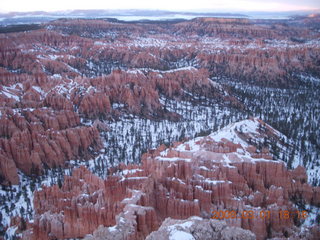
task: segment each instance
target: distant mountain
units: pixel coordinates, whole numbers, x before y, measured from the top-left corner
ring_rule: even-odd
[[[40,11],[26,12],[20,12],[0,13],[0,25],[24,24],[33,23],[44,23],[61,18],[116,18],[120,20],[133,21],[144,19],[153,20],[176,19],[176,18],[185,19],[191,19],[197,17],[223,17],[227,18],[231,17],[236,18],[253,18],[276,19],[288,18],[291,16],[306,16],[310,14],[314,14],[315,12],[306,11],[296,12],[278,12],[274,13],[270,12],[243,12],[235,13],[221,12],[207,11],[203,12],[195,11],[177,11],[155,10],[137,10],[133,9],[121,10],[105,10],[97,9],[95,10],[71,10],[51,12]]]

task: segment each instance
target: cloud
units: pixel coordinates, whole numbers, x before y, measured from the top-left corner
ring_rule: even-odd
[[[306,0],[302,1],[294,0],[269,1],[263,0],[198,0],[190,1],[188,2],[184,0],[162,0],[158,1],[142,0],[131,1],[129,0],[110,0],[106,1],[96,0],[56,0],[52,1],[34,0],[30,0],[26,1],[22,0],[1,0],[1,10],[9,12],[10,11],[53,11],[77,9],[153,9],[176,10],[199,10],[226,11],[282,11],[305,10],[320,8],[320,1],[316,0]]]

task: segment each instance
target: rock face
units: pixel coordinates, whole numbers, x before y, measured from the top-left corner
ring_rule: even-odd
[[[242,240],[246,239],[251,240],[255,240],[256,238],[254,234],[248,230],[244,230],[238,227],[232,227],[228,226],[225,222],[216,220],[210,220],[204,219],[197,217],[191,217],[184,220],[178,220],[167,218],[162,224],[160,228],[156,231],[151,233],[145,240],[166,240],[173,239],[171,240],[188,239],[193,240],[197,239],[226,240]]]
[[[191,224],[182,231],[189,236],[193,227],[201,234],[210,234],[214,237],[219,235],[223,239],[242,239],[241,235],[259,239],[282,237],[290,237],[315,239],[319,237],[319,227],[307,228],[302,234],[297,226],[303,222],[302,210],[297,208],[297,204],[302,202],[316,206],[320,205],[320,187],[312,187],[306,183],[306,174],[302,166],[292,171],[287,169],[284,162],[272,158],[267,147],[259,149],[259,142],[267,137],[277,139],[281,134],[257,118],[236,123],[206,137],[201,137],[182,143],[175,143],[170,149],[162,146],[143,155],[141,165],[120,165],[116,168],[109,169],[109,176],[104,180],[99,178],[83,167],[75,170],[71,176],[66,176],[62,186],[45,187],[36,193],[34,198],[35,214],[34,221],[23,234],[23,239],[55,239],[82,238],[89,234],[85,239],[144,239],[153,231],[157,230],[166,218],[185,219],[195,215],[207,219],[224,220],[228,226],[221,222],[205,220],[196,218],[180,221],[170,219],[165,221],[159,231],[150,235],[148,239],[155,239],[160,233],[166,239],[174,229],[168,226],[174,221],[183,226]],[[203,221],[203,227],[193,222]],[[249,231],[239,230],[240,227]],[[282,211],[288,211],[289,215]]]
[[[27,175],[37,174],[41,174],[43,167],[52,167],[63,166],[65,161],[81,157],[87,156],[89,147],[97,149],[101,146],[99,133],[96,127],[77,126],[80,124],[78,115],[72,111],[62,110],[57,112],[46,109],[37,109],[32,111],[27,110],[15,113],[9,110],[4,113],[0,120],[0,160],[0,176],[1,184],[18,184],[19,180],[17,172],[17,168]]]

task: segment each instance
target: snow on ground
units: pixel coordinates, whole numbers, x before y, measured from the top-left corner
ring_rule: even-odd
[[[223,139],[225,139],[232,142],[236,144],[240,144],[244,147],[248,147],[248,143],[240,138],[236,131],[240,131],[248,135],[251,135],[253,139],[254,138],[258,136],[258,132],[257,132],[259,124],[259,122],[256,119],[252,120],[246,120],[235,123],[227,126],[220,130],[220,131],[210,134],[210,137],[217,142],[219,142]]]
[[[3,90],[1,91],[0,92],[1,93],[5,95],[6,97],[14,99],[16,101],[20,101],[19,96],[17,95],[22,88],[22,84],[18,83],[20,84],[15,84],[11,86],[1,86]]]
[[[194,237],[189,233],[185,231],[191,228],[190,227],[194,224],[192,221],[188,221],[180,224],[175,224],[168,227],[169,232],[170,230],[170,235],[169,239],[172,240],[178,240],[182,239],[187,240],[194,240]]]
[[[4,90],[0,92],[1,93],[5,95],[6,97],[14,99],[15,101],[19,101],[19,97],[7,91]]]
[[[126,169],[122,171],[122,174],[126,175],[131,174],[135,174],[133,173],[144,171],[140,169],[129,169],[131,170]]]
[[[311,184],[313,180],[314,179],[319,179],[320,173],[320,165],[315,163],[309,163],[307,168],[308,170],[307,169],[308,180]],[[319,161],[318,162],[319,164]]]
[[[184,101],[178,102],[161,98],[161,102],[166,103],[167,110],[175,112],[181,115],[182,119],[178,122],[172,122],[167,120],[155,121],[148,119],[143,119],[128,115],[115,122],[106,122],[111,130],[102,137],[106,140],[105,145],[105,149],[114,149],[106,152],[108,159],[115,163],[120,162],[138,162],[140,159],[140,155],[148,149],[152,149],[156,148],[163,143],[170,143],[187,138],[195,138],[197,134],[205,132],[204,135],[209,134],[205,131],[211,132],[222,126],[232,121],[236,121],[246,116],[237,111],[232,111],[226,108],[222,108],[213,103],[206,106],[193,105],[191,102]],[[194,144],[196,150],[198,145]],[[119,104],[113,107],[119,107]],[[229,116],[227,121],[226,115]]]
[[[170,233],[170,235],[169,240],[182,240],[180,239],[187,240],[195,240],[195,238],[189,233],[182,231],[176,230],[172,230]]]
[[[181,138],[194,138],[196,139],[188,141],[191,151],[198,151],[200,147],[196,142],[202,137],[196,138],[197,134],[206,135],[210,132],[228,124],[248,117],[245,114],[210,103],[203,105],[194,105],[190,102],[184,101],[178,102],[166,99],[162,97],[160,100],[162,104],[166,103],[166,108],[170,111],[174,111],[182,116],[182,120],[178,122],[162,121],[155,121],[147,119],[143,119],[130,115],[123,117],[118,121],[111,121],[107,123],[111,131],[101,133],[104,143],[105,149],[97,157],[86,162],[78,161],[70,161],[71,165],[75,166],[82,165],[87,165],[92,171],[101,176],[105,176],[105,168],[121,162],[138,162],[142,153],[147,149],[156,148],[162,143],[170,143]],[[31,218],[33,209],[32,202],[33,195],[31,190],[30,179],[22,182],[19,186],[14,186],[12,191],[7,191],[1,190],[0,193],[6,199],[12,199],[1,205],[1,212],[4,220],[0,223],[8,226],[10,217],[14,215],[19,215],[22,207],[31,213],[26,213],[27,218]],[[219,131],[211,134],[210,137],[216,140],[220,140],[224,138],[246,145],[246,142],[240,138],[235,132],[235,130],[240,131],[254,135],[258,127],[256,121],[248,120],[241,121],[243,122],[233,124],[227,128],[223,128]],[[41,184],[50,185],[57,183],[57,174],[53,171],[44,176],[41,180],[35,182],[35,189],[40,189]],[[77,86],[77,82],[71,81],[66,89],[61,89],[62,92],[69,93],[71,88]],[[318,176],[320,172],[318,168],[315,168],[307,173],[314,178]],[[185,144],[177,146],[177,150],[181,151],[185,151]],[[93,123],[81,118],[82,124],[90,125]],[[294,157],[294,163],[302,160],[296,155]],[[236,153],[242,156],[247,154],[244,150]],[[11,203],[15,203],[14,210],[10,213]],[[63,171],[67,174],[70,174],[71,168]],[[123,106],[114,104],[115,108]],[[166,157],[166,152],[164,152],[162,157]],[[22,192],[22,196],[16,196],[20,193]],[[26,193],[26,198],[23,197],[25,191]],[[25,186],[27,190],[22,190]],[[5,208],[9,208],[7,212]]]
[[[320,207],[312,206],[308,204],[304,206],[307,212],[307,216],[305,220],[302,225],[302,227],[305,227],[310,226],[314,224],[317,224],[317,217],[320,216]],[[318,219],[318,223],[319,225],[319,221],[320,219]]]
[[[263,142],[264,136],[259,131],[260,126],[262,126],[258,119],[254,118],[240,121],[229,125],[211,134],[207,137],[199,137],[189,141],[182,143],[173,149],[182,152],[187,152],[192,153],[191,156],[199,155],[199,154],[203,156],[207,152],[206,147],[201,144],[202,140],[208,141],[221,142],[227,140],[235,144],[240,144],[240,145],[236,152],[228,153],[222,154],[224,153],[213,152],[209,157],[213,159],[218,162],[221,162],[227,167],[233,168],[234,166],[230,165],[232,162],[245,161],[255,162],[260,161],[274,161],[269,159],[259,158],[253,158],[246,148],[250,145],[246,140],[246,139],[250,138],[257,142]],[[162,161],[181,161],[181,160],[190,162],[192,159],[188,159],[176,157],[166,157],[170,150],[166,149],[159,154],[161,155],[155,159]],[[245,139],[240,137],[239,132],[246,135]],[[280,133],[276,131],[273,132],[278,136],[280,136]],[[277,161],[281,161],[278,158]]]
[[[19,236],[20,235],[22,234],[16,234],[16,232],[18,229],[18,227],[16,227],[12,226],[14,227],[9,227],[6,232],[5,237],[5,239],[14,239],[14,238]]]
[[[5,189],[0,190],[0,198],[1,200],[0,209],[2,216],[2,220],[1,222],[2,226],[10,226],[10,220],[12,216],[19,216],[23,215],[26,219],[31,219],[33,211],[33,194],[32,190],[34,186],[30,186],[30,179],[21,173],[19,173],[20,185],[16,185],[10,186],[8,190],[3,190]],[[8,237],[13,236],[16,229],[12,228],[8,228],[7,233]],[[11,239],[10,237],[6,239]]]
[[[241,83],[228,79],[219,80],[220,84],[225,84],[232,87],[234,93],[239,96],[239,100],[245,104],[251,113],[256,113],[259,118],[270,124],[282,133],[279,139],[286,144],[277,143],[273,147],[278,151],[272,151],[278,155],[277,159],[280,159],[286,162],[289,168],[295,168],[299,165],[306,167],[308,175],[308,183],[316,185],[320,185],[319,177],[320,169],[319,139],[320,134],[319,125],[320,114],[319,87],[319,78],[306,74],[296,74],[297,79],[308,84],[302,85],[295,88],[282,89],[269,87],[261,87],[250,84]]]
[[[167,41],[161,39],[153,38],[143,38],[141,37],[136,39],[127,46],[131,46],[130,45],[137,47],[166,47],[167,45]]]
[[[156,160],[161,161],[182,161],[191,162],[191,159],[187,158],[171,157],[172,158],[166,157],[156,157]]]

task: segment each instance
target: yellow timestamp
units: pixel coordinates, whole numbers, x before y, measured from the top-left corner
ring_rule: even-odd
[[[287,219],[294,218],[305,219],[309,216],[307,211],[297,211],[281,210],[274,212],[276,211],[264,210],[257,211],[251,210],[243,210],[242,212],[238,212],[233,210],[218,210],[216,211],[212,211],[212,215],[211,218],[213,219],[217,219],[221,220],[226,219],[254,219],[258,218],[263,219],[269,219],[271,218],[271,214],[275,214],[276,213],[280,219]]]

